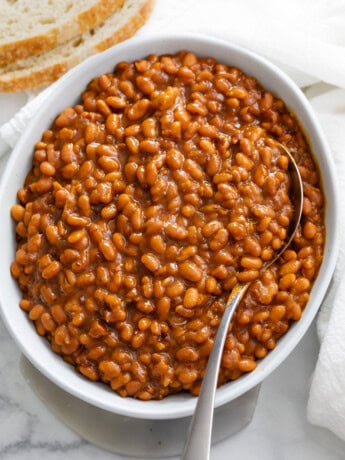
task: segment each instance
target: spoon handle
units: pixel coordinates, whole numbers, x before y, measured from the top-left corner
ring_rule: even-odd
[[[249,284],[235,286],[229,298],[221,321],[216,334],[214,343],[207,365],[196,407],[189,429],[189,433],[187,439],[182,455],[181,460],[209,460],[210,454],[214,407],[215,394],[217,386],[219,369],[226,337],[231,319]]]

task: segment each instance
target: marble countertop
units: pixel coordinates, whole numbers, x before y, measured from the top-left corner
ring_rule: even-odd
[[[256,409],[251,423],[239,433],[213,446],[211,458],[215,460],[225,460],[239,457],[243,460],[255,459],[262,460],[345,460],[345,443],[340,440],[327,430],[310,425],[306,418],[306,409],[310,380],[317,358],[319,346],[314,323],[298,346],[280,367],[262,384]],[[18,348],[0,320],[0,460],[36,460],[40,458],[47,460],[60,460],[67,456],[68,460],[91,460],[130,459],[125,456],[107,452],[84,440],[57,418],[33,391],[33,382],[25,371],[25,363]],[[6,95],[0,94],[0,125],[10,118],[26,101],[26,94]],[[0,161],[0,172],[4,167],[7,159],[3,157]],[[135,433],[130,441],[135,443]]]

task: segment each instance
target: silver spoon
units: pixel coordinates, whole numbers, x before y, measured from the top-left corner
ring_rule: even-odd
[[[186,443],[182,455],[181,460],[209,460],[210,454],[214,406],[215,394],[217,386],[219,369],[223,352],[224,345],[231,319],[236,309],[250,285],[250,281],[249,283],[236,285],[229,296],[224,313],[216,334],[214,344],[207,365],[196,407],[191,423]],[[294,202],[294,211],[293,218],[290,224],[290,234],[285,244],[272,260],[267,263],[264,267],[265,270],[276,261],[291,243],[295,235],[299,225],[302,213],[303,201],[303,186],[301,177],[296,163],[290,152],[282,144],[277,143],[289,157],[290,181],[291,179],[290,190],[292,191]]]

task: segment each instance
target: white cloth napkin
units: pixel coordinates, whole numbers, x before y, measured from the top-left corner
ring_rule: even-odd
[[[157,33],[161,31],[175,33],[179,31],[206,33],[242,45],[264,55],[279,65],[302,87],[313,85],[305,91],[320,119],[331,145],[340,179],[340,192],[345,196],[345,157],[342,153],[345,143],[345,2],[341,0],[293,0],[287,2],[247,0],[186,0],[175,2],[164,0],[156,0],[156,7],[150,20],[138,33],[142,35]],[[328,428],[345,440],[345,309],[342,304],[345,281],[343,274],[345,269],[345,241],[342,241],[341,254],[332,285],[324,302],[318,318],[318,330],[321,342],[320,354],[312,381],[308,409],[309,420],[313,423]],[[32,115],[50,94],[53,84],[36,97],[31,99],[11,120],[0,128],[0,156],[14,146]],[[315,83],[321,81],[341,88]]]
[[[345,441],[345,312],[344,303],[345,281],[345,234],[342,239],[337,265],[329,290],[323,302],[317,321],[317,329],[321,344],[321,348],[311,384],[308,406],[308,418],[311,423],[328,428]],[[344,154],[345,142],[345,90],[332,87],[327,91],[320,94],[313,87],[307,91],[307,95],[317,113],[328,138],[336,165],[338,174],[340,197],[345,196],[345,158]]]

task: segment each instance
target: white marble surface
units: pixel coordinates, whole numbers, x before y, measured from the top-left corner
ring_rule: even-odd
[[[238,458],[245,460],[340,460],[345,459],[345,443],[326,430],[310,425],[306,418],[306,408],[310,378],[316,362],[319,347],[314,324],[299,345],[286,361],[263,383],[254,417],[250,425],[241,432],[213,447],[211,458],[215,460],[224,460]],[[83,440],[58,420],[36,396],[22,374],[20,365],[21,354],[0,321],[0,460],[36,460],[40,458],[47,460],[89,460],[96,458],[102,460],[117,460],[129,458],[104,451]],[[26,101],[25,94],[11,95],[0,94],[0,124],[6,121]],[[6,159],[2,159],[0,163],[1,170],[5,164]],[[329,89],[320,86],[319,92]],[[135,441],[135,433],[133,433],[133,444]]]

